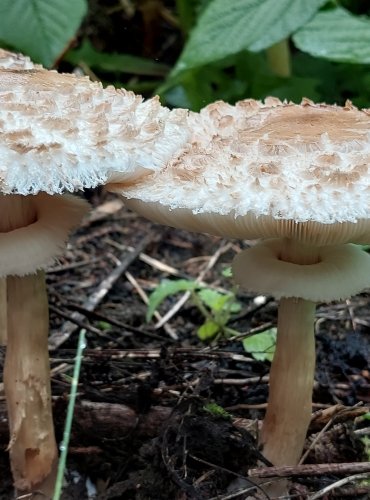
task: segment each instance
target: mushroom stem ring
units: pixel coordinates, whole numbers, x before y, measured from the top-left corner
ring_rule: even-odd
[[[233,274],[237,282],[245,289],[260,293],[272,295],[278,299],[285,297],[294,297],[316,302],[323,301],[339,300],[357,293],[370,285],[370,256],[359,247],[352,244],[348,244],[319,247],[314,247],[302,245],[295,245],[296,255],[291,257],[291,261],[282,260],[287,248],[286,239],[270,239],[242,252],[233,261]],[[296,263],[307,257],[307,250],[312,252],[313,263],[308,264]],[[303,248],[305,257],[301,254]]]

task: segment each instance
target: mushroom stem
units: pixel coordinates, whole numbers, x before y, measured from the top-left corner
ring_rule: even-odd
[[[270,374],[270,385],[268,406],[261,433],[261,440],[264,456],[275,465],[293,465],[297,464],[302,453],[305,439],[312,412],[312,393],[315,365],[315,342],[313,325],[315,310],[315,303],[303,299],[291,298],[284,298],[280,300],[278,319],[278,331],[276,348]]]
[[[46,292],[44,272],[22,277],[8,276],[8,342],[4,370],[4,387],[8,409],[10,433],[10,441],[9,445],[11,465],[16,488],[20,491],[40,490],[48,497],[52,495],[53,481],[49,479],[55,471],[57,456],[57,449],[54,432],[51,403],[50,370],[48,354],[48,301]],[[49,491],[45,491],[46,483]]]
[[[7,281],[5,276],[0,279],[0,345],[5,346],[7,342]]]

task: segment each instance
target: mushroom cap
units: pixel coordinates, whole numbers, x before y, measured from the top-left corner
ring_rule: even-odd
[[[96,186],[111,181],[121,181],[134,178],[162,167],[188,139],[189,133],[185,119],[187,112],[183,110],[170,110],[160,105],[158,97],[145,101],[134,93],[112,87],[104,88],[100,83],[91,81],[87,78],[45,70],[40,67],[25,69],[29,64],[27,58],[8,57],[9,69],[0,69],[0,193],[33,194],[43,191],[50,194]]]
[[[0,69],[23,70],[45,70],[41,65],[33,63],[29,57],[19,53],[10,52],[4,49],[0,48]]]
[[[146,178],[120,185],[109,185],[108,189],[118,192],[128,199],[128,206],[152,220],[187,229],[232,237],[253,239],[262,238],[289,237],[320,245],[348,242],[370,242],[370,110],[359,110],[348,102],[344,107],[313,103],[305,98],[301,104],[283,103],[275,98],[269,98],[263,103],[253,100],[244,100],[234,106],[221,102],[211,104],[198,113],[191,113],[187,119],[192,135],[186,146],[180,149],[164,168]]]

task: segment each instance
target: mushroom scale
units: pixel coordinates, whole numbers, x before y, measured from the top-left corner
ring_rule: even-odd
[[[0,188],[3,193],[35,194],[41,191],[52,194],[92,187],[111,181],[115,182],[135,178],[162,167],[180,146],[185,145],[190,131],[186,125],[187,110],[170,110],[162,106],[157,97],[144,101],[141,97],[123,89],[105,88],[98,82],[92,82],[88,78],[39,69],[22,70],[14,64],[9,68],[0,70]]]
[[[186,210],[196,215],[203,214],[210,219],[210,233],[220,223],[219,219],[212,226],[212,217],[226,218],[230,237],[241,237],[244,232],[244,217],[247,224],[253,223],[253,217],[258,219],[255,225],[258,234],[261,217],[273,218],[278,227],[274,236],[289,236],[284,231],[299,230],[299,223],[330,224],[337,222],[355,223],[370,216],[370,119],[368,110],[360,111],[349,103],[344,107],[314,104],[305,99],[301,105],[283,103],[270,97],[264,104],[251,100],[242,101],[234,106],[219,102],[210,105],[197,114],[192,112],[188,119],[188,125],[192,132],[191,138],[185,147],[178,150],[165,167],[143,181],[128,183],[121,187],[125,197],[140,202],[158,204],[158,209]],[[120,186],[111,185],[112,190],[120,192]],[[261,236],[268,237],[269,229]]]

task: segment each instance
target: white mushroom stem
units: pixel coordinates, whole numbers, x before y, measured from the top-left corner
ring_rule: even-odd
[[[73,227],[77,226],[87,209],[86,202],[70,196],[51,196],[44,194],[25,196],[14,195],[0,196],[0,278],[6,282],[7,302],[6,307],[0,306],[0,312],[7,315],[0,320],[7,325],[8,335],[4,371],[4,388],[8,410],[10,434],[9,450],[15,487],[20,492],[31,492],[38,489],[49,499],[52,495],[57,452],[51,406],[50,373],[48,347],[48,306],[43,269],[52,262],[63,249],[69,232]]]
[[[313,325],[315,310],[315,306],[313,302],[302,299],[289,298],[280,300],[278,318],[278,323],[276,348],[270,374],[269,397],[267,410],[263,424],[260,441],[263,447],[263,455],[275,465],[293,465],[297,464],[301,456],[312,411],[312,394],[315,366],[315,342]]]
[[[0,278],[0,345],[5,346],[7,342],[7,285],[6,278]]]
[[[298,298],[281,298],[279,306],[276,348],[271,368],[268,406],[261,433],[261,442],[264,456],[275,465],[293,465],[297,464],[301,456],[312,411],[312,393],[315,369],[315,349],[314,326],[315,302]],[[310,266],[320,261],[317,247],[303,245],[288,239],[283,239],[280,244],[279,260],[302,266]]]
[[[262,450],[265,457],[275,465],[297,465],[302,452],[311,414],[311,402],[315,363],[314,330],[315,302],[338,300],[358,292],[370,284],[370,257],[357,246],[348,244],[323,247],[304,245],[289,239],[275,239],[265,241],[239,254],[233,262],[233,273],[235,281],[248,290],[260,293],[271,294],[280,300],[278,316],[277,343],[271,369],[268,407],[261,433]],[[280,493],[274,489],[273,494]]]
[[[52,415],[49,359],[48,354],[48,301],[46,293],[44,273],[41,271],[36,274],[23,277],[8,276],[8,330],[9,338],[4,369],[4,385],[8,411],[10,431],[10,440],[9,447],[12,470],[16,488],[20,491],[41,490],[49,496],[53,491],[44,491],[43,481],[51,475],[57,459],[57,452]]]

